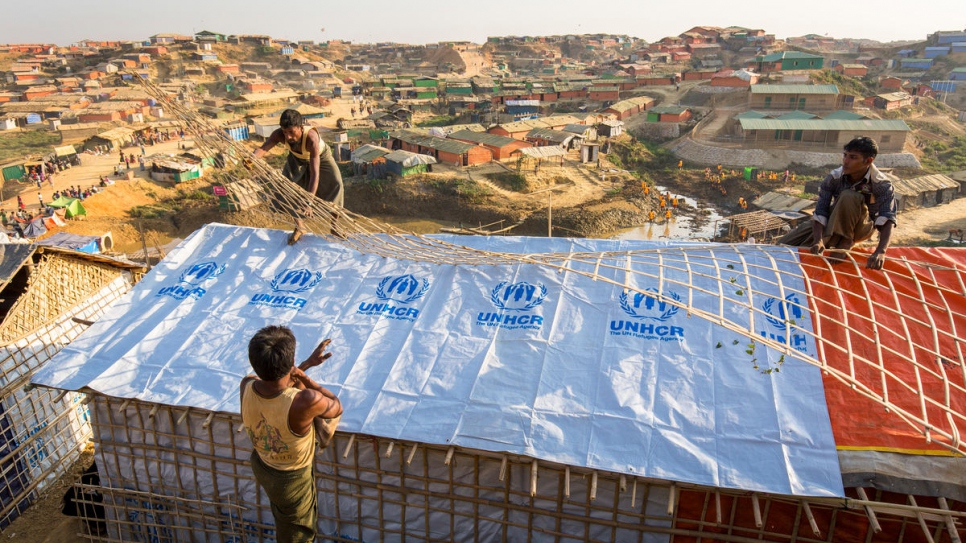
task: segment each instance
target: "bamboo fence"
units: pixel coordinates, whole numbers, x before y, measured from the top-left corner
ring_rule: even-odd
[[[327,541],[399,541],[422,542],[542,541],[561,542],[598,541],[696,541],[817,543],[873,541],[902,543],[959,541],[958,531],[966,514],[940,498],[903,495],[872,489],[848,489],[848,498],[804,498],[711,488],[564,465],[521,456],[395,440],[339,432],[329,447],[316,456],[315,468],[320,502],[320,537]],[[101,493],[107,517],[107,533],[85,535],[95,541],[153,541],[159,543],[232,541],[269,542],[274,536],[272,513],[250,470],[251,447],[238,415],[95,395],[91,407],[102,486],[80,488]]]
[[[5,495],[0,507],[0,528],[4,527],[23,512],[46,487],[71,468],[80,455],[80,451],[89,441],[91,433],[89,414],[82,394],[45,388],[34,388],[29,384],[31,376],[65,346],[87,328],[105,309],[131,287],[134,278],[117,267],[54,253],[44,254],[36,266],[29,258],[26,268],[31,270],[25,287],[0,325],[0,392],[2,444],[0,448],[0,495]],[[17,280],[7,284],[4,296],[16,296]]]

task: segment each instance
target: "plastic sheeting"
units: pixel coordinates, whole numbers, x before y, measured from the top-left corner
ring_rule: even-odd
[[[299,342],[296,359],[303,360],[322,338],[333,337],[333,359],[308,373],[339,396],[345,407],[341,429],[389,438],[526,455],[572,465],[705,485],[796,495],[843,496],[843,491],[819,369],[794,360],[785,361],[781,374],[761,375],[744,354],[745,342],[733,332],[648,298],[637,299],[612,284],[531,265],[473,267],[411,262],[361,254],[312,235],[289,247],[286,232],[210,225],[190,236],[103,317],[34,377],[34,383],[71,390],[90,388],[110,396],[238,413],[238,383],[249,371],[247,340],[267,323],[291,326]],[[526,238],[457,238],[451,241],[499,252],[554,252],[640,249],[655,246],[644,242]],[[771,251],[790,262],[788,249],[762,247],[745,255],[756,276],[769,275]],[[668,296],[694,296],[699,303],[718,304],[720,299],[695,291],[663,292]],[[762,290],[776,280],[762,276]],[[777,360],[771,351],[756,356]]]

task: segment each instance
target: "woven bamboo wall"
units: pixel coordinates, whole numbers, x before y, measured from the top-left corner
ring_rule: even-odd
[[[527,458],[339,433],[328,449],[316,457],[321,533],[330,541],[444,541],[479,542],[490,541],[615,542],[768,541],[794,543],[868,541],[875,530],[867,510],[845,500],[805,500],[761,494],[729,492],[542,462]],[[265,496],[258,490],[248,464],[251,448],[238,416],[95,395],[92,405],[93,428],[109,532],[95,541],[215,542],[273,541],[272,517]],[[926,513],[904,510],[887,511],[888,502],[903,503],[904,497],[870,491],[880,529],[873,541],[904,543],[926,541],[923,525],[936,542],[950,541],[947,522],[958,518],[956,511],[947,518],[933,513],[940,504],[927,498],[920,505]]]
[[[80,449],[90,440],[91,428],[84,395],[43,388],[33,388],[28,385],[31,375],[87,328],[86,322],[96,320],[105,308],[130,289],[133,283],[131,275],[103,265],[68,257],[53,256],[44,259],[34,270],[27,290],[18,300],[0,328],[4,341],[0,348],[0,405],[3,411],[0,422],[4,445],[0,447],[0,493],[4,498],[0,503],[0,530],[19,515],[45,487],[71,468],[80,455]]]

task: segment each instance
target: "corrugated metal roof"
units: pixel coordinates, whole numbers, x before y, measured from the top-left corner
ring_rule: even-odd
[[[567,151],[559,146],[546,146],[542,147],[531,147],[514,150],[510,155],[518,153],[535,158],[551,158],[566,155]]]
[[[817,118],[817,115],[813,114],[803,111],[792,111],[779,116],[775,119],[786,120],[793,120],[812,119]]]
[[[902,131],[906,132],[910,130],[909,126],[902,120],[885,120],[871,119],[849,120],[808,119],[802,120],[754,119],[739,119],[742,129],[747,130],[851,130],[860,131],[864,130],[873,131]]]
[[[833,84],[817,85],[774,84],[757,84],[750,87],[752,94],[840,94],[837,86]]]
[[[867,118],[863,115],[855,112],[842,110],[839,110],[828,114],[823,117],[823,119],[828,120],[855,120],[863,119]]]
[[[663,105],[659,105],[649,110],[648,112],[651,113],[661,114],[678,115],[688,110],[689,108],[683,106]]]
[[[474,145],[461,142],[455,140],[435,137],[412,132],[405,130],[401,130],[392,133],[390,136],[395,139],[408,143],[460,155],[467,152],[476,146]]]
[[[532,138],[546,140],[562,144],[577,136],[576,134],[545,128],[535,128],[527,134],[526,138]]]
[[[800,212],[805,209],[815,206],[817,202],[799,198],[786,194],[775,192],[769,192],[752,201],[752,204],[760,208],[775,212]]]
[[[448,134],[450,139],[462,140],[487,145],[499,148],[521,141],[513,138],[503,136],[484,132],[479,132],[468,130],[462,130]]]
[[[360,164],[370,162],[391,152],[390,150],[382,147],[370,144],[368,144],[354,150],[353,150],[351,158],[352,162]]]
[[[762,62],[774,62],[785,59],[819,59],[824,58],[819,55],[815,55],[796,51],[784,51],[782,52],[773,53],[760,58]]]
[[[749,110],[735,115],[734,119],[757,119],[770,118],[769,114],[753,110]]]
[[[939,174],[933,174],[910,179],[901,179],[893,180],[894,191],[899,194],[913,196],[926,192],[950,189],[959,190],[959,183],[945,175]]]

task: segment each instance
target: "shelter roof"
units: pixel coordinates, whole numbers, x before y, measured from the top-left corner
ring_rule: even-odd
[[[431,136],[413,132],[408,130],[399,130],[390,134],[391,138],[400,140],[413,145],[417,145],[455,154],[462,155],[477,146],[450,139]]]
[[[897,131],[908,132],[911,128],[902,120],[885,120],[875,119],[841,120],[812,119],[796,120],[761,119],[739,119],[742,129],[749,130],[848,130]]]
[[[811,85],[783,84],[757,84],[749,86],[752,94],[805,94],[828,95],[835,95],[840,94],[837,86],[833,84]]]
[[[499,148],[516,143],[519,143],[521,140],[495,134],[465,130],[461,130],[449,134],[448,138],[459,140],[465,140],[470,142],[477,143]]]
[[[752,204],[760,208],[773,212],[784,212],[788,211],[797,212],[816,206],[816,201],[798,198],[787,194],[776,192],[769,192],[752,201]]]
[[[897,178],[892,181],[895,192],[899,194],[912,196],[928,192],[950,189],[959,190],[960,186],[958,182],[945,175],[939,174],[934,174],[908,179]]]
[[[511,154],[517,154],[517,153],[534,158],[552,158],[566,155],[567,151],[559,146],[544,146],[542,147],[527,147],[514,150]]]

